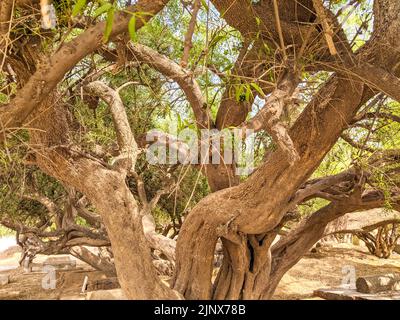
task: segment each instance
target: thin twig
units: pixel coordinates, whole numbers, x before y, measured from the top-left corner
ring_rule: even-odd
[[[337,51],[334,43],[333,38],[334,33],[328,21],[328,19],[325,13],[325,9],[321,1],[322,0],[313,0],[313,4],[316,11],[318,17],[321,23],[323,28],[326,41],[331,55],[337,55]]]
[[[197,18],[198,13],[201,7],[201,1],[199,0],[194,0],[192,13],[191,20],[190,20],[187,32],[185,36],[184,45],[184,50],[180,65],[184,68],[187,68],[190,52],[193,46],[192,39],[195,29]]]
[[[283,35],[280,21],[278,3],[277,5],[277,0],[274,0],[273,2],[274,8],[274,12],[276,21],[276,25],[279,36],[280,44],[283,54],[284,60],[288,59],[287,58],[286,49],[285,47]]]

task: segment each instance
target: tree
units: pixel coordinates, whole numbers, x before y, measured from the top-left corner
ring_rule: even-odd
[[[358,212],[350,213],[343,216],[330,223],[325,230],[326,236],[344,234],[355,235],[365,243],[370,253],[380,258],[389,258],[392,253],[396,248],[397,241],[400,237],[398,234],[399,213],[395,212],[391,214],[380,209],[374,209],[363,215]]]
[[[398,209],[398,163],[400,155],[394,129],[385,132],[389,122],[397,123],[400,81],[400,2],[388,0],[360,1],[351,2],[350,8],[342,1],[234,1],[216,0],[206,4],[159,0],[130,2],[78,1],[73,7],[66,1],[54,1],[58,25],[55,31],[38,28],[40,14],[36,0],[5,0],[0,7],[0,38],[4,101],[0,109],[3,149],[29,142],[30,164],[86,198],[104,225],[111,247],[118,279],[127,297],[135,299],[161,298],[212,299],[267,299],[272,296],[282,276],[321,238],[328,223],[347,213],[386,206]],[[190,107],[196,129],[221,129],[235,127],[243,131],[251,129],[262,137],[263,149],[256,170],[242,181],[235,173],[235,165],[206,164],[195,167],[206,177],[211,192],[196,204],[183,219],[177,241],[158,233],[151,214],[160,198],[171,186],[165,185],[149,199],[142,174],[137,171],[142,147],[139,135],[132,130],[132,119],[140,110],[129,114],[120,93],[129,83],[115,90],[119,71],[137,67],[134,86],[152,86],[141,77],[143,71],[156,70],[168,88],[180,87]],[[115,133],[116,150],[101,154],[78,137],[85,129],[75,113],[81,100],[96,111],[99,99],[107,106]],[[342,142],[339,138],[351,146],[352,154],[342,171],[324,173],[324,161]],[[175,263],[173,281],[169,287],[158,278],[153,266],[150,248],[157,250]],[[180,45],[176,43],[176,36],[172,31],[167,39],[173,44],[163,44],[160,35],[166,35],[166,26],[179,30],[182,6],[193,13]],[[317,199],[324,199],[279,241],[273,244],[278,233],[296,217],[303,206]],[[212,278],[216,247],[220,239],[222,243],[223,260],[216,279]],[[258,96],[266,103],[254,116],[251,112]],[[229,49],[234,42],[240,47],[236,55],[230,54]],[[348,28],[353,23],[357,28],[354,36],[350,36]],[[182,61],[174,45],[182,47],[184,53]],[[212,85],[222,86],[220,99]],[[153,33],[158,39],[158,46],[150,39]],[[135,179],[134,194],[128,182]],[[395,137],[392,145],[388,138],[389,134]],[[354,10],[358,18],[350,21]],[[111,69],[115,75],[104,76]],[[185,146],[175,141],[178,149]],[[135,102],[142,99],[133,95]]]

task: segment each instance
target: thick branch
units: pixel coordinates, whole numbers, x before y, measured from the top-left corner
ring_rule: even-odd
[[[79,204],[77,204],[76,207],[77,213],[81,218],[85,219],[88,223],[94,227],[99,228],[101,224],[101,217],[98,215],[90,211]]]
[[[272,248],[273,263],[271,271],[271,283],[267,295],[272,294],[281,278],[292,266],[296,264],[307,251],[319,240],[326,234],[324,233],[328,223],[342,216],[347,213],[363,210],[367,210],[382,207],[385,202],[385,197],[383,193],[379,191],[369,191],[361,195],[361,189],[358,185],[351,196],[342,201],[333,202],[317,211],[304,221],[295,229],[275,244]]]
[[[346,182],[354,182],[355,176],[356,178],[356,174],[353,170],[349,170],[335,175],[329,176],[322,178],[314,179],[305,183],[305,185],[296,192],[294,197],[291,202],[295,205],[307,200],[314,196],[319,192],[321,192],[335,185]]]
[[[143,216],[142,220],[144,231],[145,236],[149,243],[152,248],[159,250],[167,257],[170,262],[175,262],[175,255],[176,241],[160,234],[156,233],[156,225],[153,217],[150,213]]]
[[[279,83],[277,87],[266,100],[265,106],[263,108],[256,116],[240,127],[244,130],[250,129],[251,130],[258,131],[264,129],[271,135],[274,140],[284,152],[288,160],[291,165],[300,158],[287,129],[281,119],[284,109],[290,101],[290,97],[291,97],[298,84],[299,80],[296,75],[288,72]]]
[[[382,226],[383,226],[395,223],[400,223],[400,215],[397,211],[389,212],[383,209],[376,209],[372,210],[359,212],[348,213],[334,221],[328,224],[324,232],[324,236],[340,233],[351,233],[355,234],[359,232],[370,232]],[[343,220],[343,223],[339,222]]]
[[[144,234],[151,248],[161,251],[168,259],[170,262],[175,263],[175,253],[176,241],[160,234],[156,233],[156,224],[154,219],[152,215],[152,211],[155,207],[157,203],[162,195],[169,192],[173,185],[170,185],[165,188],[160,189],[149,202],[147,199],[146,191],[144,187],[144,183],[139,174],[134,174],[137,182],[137,186],[139,197],[142,203],[142,209],[140,213],[142,216],[142,222],[143,226]]]
[[[129,171],[134,171],[138,149],[136,142],[132,133],[126,111],[122,101],[117,91],[114,90],[100,81],[96,81],[87,85],[86,88],[90,92],[100,97],[109,105],[111,112],[117,137],[117,141],[119,146],[119,151],[120,155],[114,160],[128,160],[129,162],[127,165]]]
[[[115,275],[116,273],[115,266],[111,263],[104,259],[96,255],[86,248],[82,246],[74,246],[69,249],[71,255],[87,263],[96,269],[104,272],[111,275]]]
[[[177,82],[185,94],[192,108],[199,128],[209,128],[213,126],[210,114],[207,105],[200,88],[193,74],[183,68],[173,61],[150,48],[140,44],[132,44],[131,49],[138,60],[150,65],[169,78]]]
[[[364,82],[368,85],[374,89],[378,90],[386,95],[399,102],[400,102],[400,78],[392,73],[382,68],[372,64],[365,61],[361,61],[356,65],[350,62],[345,63],[346,72],[352,73],[358,76],[360,80]]]
[[[105,29],[106,23],[103,21],[91,27],[70,42],[66,43],[38,69],[10,103],[0,108],[0,122],[3,128],[7,128],[14,129],[23,125],[25,120],[32,112],[52,91],[63,78],[65,74],[75,66],[79,61],[92,52],[100,48],[103,44],[103,34]],[[168,0],[140,0],[136,5],[128,7],[126,10],[132,12],[145,12],[152,15],[143,15],[143,19],[137,19],[136,24],[136,29],[142,27],[146,19],[160,11],[168,2]],[[119,12],[115,17],[111,34],[110,40],[115,39],[116,36],[127,31],[128,25],[131,15],[124,12]]]
[[[2,69],[7,53],[8,46],[10,42],[9,34],[14,3],[14,0],[3,0],[0,4],[0,70]]]

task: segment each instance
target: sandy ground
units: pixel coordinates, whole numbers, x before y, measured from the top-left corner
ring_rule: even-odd
[[[368,275],[390,273],[400,273],[400,255],[395,254],[389,259],[379,259],[369,254],[363,246],[337,244],[333,247],[319,247],[317,253],[310,253],[306,256],[284,276],[273,299],[313,299],[313,291],[317,289],[340,286],[344,277],[343,268],[354,268],[357,277]],[[103,273],[95,271],[84,263],[78,262],[76,271],[57,271],[57,284],[55,290],[46,290],[42,288],[43,273],[32,273],[26,274],[19,268],[1,272],[1,268],[18,267],[19,251],[14,247],[0,254],[0,274],[9,274],[12,282],[0,288],[0,299],[53,299],[84,298],[80,293],[84,277],[88,275],[90,281],[107,278]],[[40,262],[48,257],[40,256],[34,262]]]
[[[0,275],[5,274],[10,276],[10,283],[0,287],[0,300],[9,299],[15,299],[19,300],[24,299],[54,299],[85,298],[80,293],[85,276],[89,276],[89,281],[93,281],[108,278],[101,272],[96,271],[85,263],[78,260],[74,270],[56,270],[56,289],[43,289],[43,283],[49,278],[45,278],[48,273],[44,272],[37,272],[25,273],[23,269],[19,267],[18,263],[20,256],[20,250],[18,246],[13,246],[0,253]],[[39,255],[35,258],[34,263],[40,264],[46,260],[49,256]],[[68,257],[75,259],[71,256]]]
[[[393,253],[389,259],[380,259],[369,254],[367,250],[364,246],[356,246],[348,244],[335,244],[335,247],[319,247],[317,253],[310,253],[297,263],[282,279],[275,294],[274,299],[309,299],[313,297],[313,291],[317,289],[336,287],[340,286],[344,277],[349,274],[347,270],[354,268],[356,277],[389,273],[400,273],[400,255]]]

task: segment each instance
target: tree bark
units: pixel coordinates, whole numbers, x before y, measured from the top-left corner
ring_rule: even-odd
[[[70,248],[70,254],[79,259],[85,262],[97,270],[104,271],[107,275],[111,276],[115,276],[116,272],[114,264],[111,263],[103,259],[96,255],[86,248],[82,246],[76,246]]]
[[[51,58],[44,59],[45,63],[41,64],[37,71],[30,77],[28,81],[9,104],[0,108],[0,122],[4,128],[17,128],[22,126],[27,118],[43,101],[56,87],[58,83],[62,80],[66,73],[72,69],[79,61],[89,54],[100,48],[103,44],[103,34],[105,29],[106,23],[103,21],[91,27],[68,43],[63,44]],[[157,13],[168,3],[168,0],[142,0],[126,9],[131,12],[145,12],[150,15],[144,15],[144,19],[137,19],[136,24],[136,30],[143,26],[145,20]],[[128,25],[131,15],[122,11],[115,17],[110,37],[110,41],[118,35],[128,30]]]
[[[290,167],[285,160],[283,153],[278,151],[272,154],[263,166],[246,181],[238,186],[217,192],[200,201],[187,218],[180,232],[180,236],[177,243],[177,274],[175,288],[189,298],[207,299],[211,298],[211,282],[212,256],[216,241],[221,236],[226,238],[233,234],[235,237],[238,233],[251,234],[262,234],[273,230],[280,222],[284,214],[290,210],[290,197],[311,174],[336,141],[346,122],[353,118],[355,112],[359,106],[362,89],[360,84],[344,80],[339,81],[334,76],[307,107],[290,131],[293,142],[300,155],[300,160]],[[194,279],[185,270],[198,270],[202,277]],[[193,235],[197,235],[196,245],[192,246],[189,238],[193,240]],[[323,127],[316,123],[324,123]],[[202,290],[196,289],[203,286]],[[208,241],[203,241],[207,237]]]
[[[396,291],[400,290],[400,274],[386,274],[384,275],[380,275],[360,277],[356,280],[356,288],[358,292],[363,293],[371,294],[372,293],[377,293],[387,291]]]

